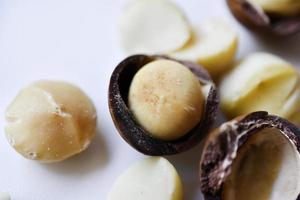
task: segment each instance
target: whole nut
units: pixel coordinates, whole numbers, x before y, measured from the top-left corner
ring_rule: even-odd
[[[120,134],[132,147],[141,152],[148,155],[166,155],[175,154],[190,149],[201,141],[206,135],[215,120],[219,99],[214,84],[205,70],[196,64],[189,62],[178,61],[167,57],[161,56],[134,55],[126,59],[119,64],[114,71],[111,77],[109,89],[109,106],[111,115],[116,126]],[[164,60],[176,62],[188,68],[198,79],[201,85],[203,96],[204,94],[203,111],[201,119],[193,128],[181,137],[169,141],[156,138],[144,128],[138,121],[134,115],[128,104],[128,97],[130,89],[130,86],[137,72],[142,68],[149,63],[158,60]],[[171,118],[169,123],[172,123]]]
[[[130,85],[128,100],[129,107],[138,123],[154,137],[163,140],[175,140],[183,136],[198,124],[202,117],[204,106],[204,96],[202,92],[202,87],[197,78],[192,72],[183,65],[174,61],[160,59],[147,64],[136,73]]]

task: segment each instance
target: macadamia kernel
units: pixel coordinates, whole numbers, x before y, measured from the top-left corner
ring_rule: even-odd
[[[299,76],[297,72],[290,64],[279,58],[273,55],[265,53],[255,53],[241,61],[229,74],[225,76],[220,85],[221,107],[225,114],[230,118],[256,111],[267,111],[273,114],[275,114],[288,119],[296,124],[300,124],[299,118],[300,108],[300,89]]]
[[[238,36],[236,32],[225,20],[213,19],[215,20],[209,20],[194,28],[192,37],[186,45],[182,48],[169,54],[176,59],[188,60],[199,64],[205,68],[210,74],[214,78],[218,78],[227,71],[231,66],[236,54],[238,43]]]
[[[5,129],[7,138],[9,142],[15,149],[18,152],[27,158],[47,162],[61,161],[86,149],[94,135],[96,123],[96,111],[91,101],[80,89],[73,85],[68,83],[55,81],[40,81],[32,84],[22,90],[8,107],[6,113],[6,119],[8,123]]]
[[[204,97],[202,93],[200,82],[197,78],[191,71],[181,64],[177,62],[168,60],[157,60],[147,64],[137,72],[132,81],[129,92],[129,106],[139,124],[143,127],[154,137],[164,140],[175,140],[183,136],[191,130],[201,119],[203,113],[204,101]]]
[[[170,52],[180,48],[185,45],[188,40],[190,39],[191,33],[189,24],[182,11],[174,4],[168,0],[133,0],[124,10],[120,19],[120,37],[123,48],[128,54],[141,53],[152,53],[150,54],[159,53]]]
[[[181,180],[176,170],[170,162],[162,157],[151,157],[138,162],[128,169],[118,178],[108,196],[107,200],[173,200],[183,200],[183,192]]]

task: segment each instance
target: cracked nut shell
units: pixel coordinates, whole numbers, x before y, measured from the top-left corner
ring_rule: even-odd
[[[109,88],[109,107],[112,118],[119,133],[125,141],[138,151],[144,154],[156,156],[161,155],[169,155],[178,153],[190,149],[201,141],[206,135],[214,123],[219,103],[219,99],[216,88],[207,71],[195,63],[175,60],[165,56],[134,55],[127,58],[120,63],[115,69],[111,76]],[[147,64],[155,60],[159,60],[160,59],[164,59],[176,61],[182,64],[191,70],[199,80],[202,86],[205,97],[203,116],[199,123],[190,131],[185,135],[174,141],[167,141],[155,138],[138,124],[134,117],[132,112],[129,108],[127,100],[130,86],[132,80],[137,71]]]
[[[299,171],[300,165],[300,131],[296,126],[284,119],[263,111],[258,111],[245,116],[239,117],[222,125],[210,134],[205,144],[200,163],[200,186],[206,200],[233,200],[242,199],[246,200],[259,199],[274,199],[299,200],[300,196],[300,175]],[[261,198],[257,197],[261,194]]]
[[[297,15],[289,16],[281,16],[277,14],[267,13],[261,8],[252,4],[250,1],[244,0],[226,0],[229,8],[237,20],[251,29],[261,32],[269,33],[273,33],[275,35],[281,36],[285,36],[293,34],[300,31],[300,9]]]

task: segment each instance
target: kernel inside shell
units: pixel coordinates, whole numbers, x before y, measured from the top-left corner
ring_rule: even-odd
[[[203,113],[204,101],[204,97],[200,83],[196,77],[191,71],[181,64],[177,62],[169,60],[157,60],[147,64],[140,69],[135,75],[130,86],[128,99],[129,103],[129,107],[132,111],[137,121],[154,137],[165,140],[174,140],[180,138],[191,130],[196,124],[200,122]]]

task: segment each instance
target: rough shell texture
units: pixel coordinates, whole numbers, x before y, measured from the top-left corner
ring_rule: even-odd
[[[109,88],[109,106],[111,115],[113,119],[114,123],[123,139],[127,141],[130,145],[140,152],[147,155],[169,155],[178,153],[189,149],[196,145],[205,137],[215,120],[219,103],[219,99],[216,88],[209,75],[205,70],[196,64],[184,61],[177,61],[190,69],[198,78],[203,87],[209,87],[209,89],[205,105],[203,117],[196,127],[184,136],[174,141],[165,141],[153,138],[152,136],[137,123],[127,105],[128,93],[131,81],[138,70],[146,64],[157,59],[168,59],[173,60],[173,59],[163,56],[134,55],[126,59],[119,64],[114,71],[111,77]]]
[[[200,183],[201,189],[205,197],[205,200],[217,200],[221,199],[221,195],[223,184],[230,173],[233,161],[236,157],[238,149],[245,143],[250,136],[265,128],[275,128],[279,130],[296,146],[298,151],[300,152],[300,131],[297,127],[286,120],[274,115],[270,115],[266,112],[261,111],[259,112],[255,112],[243,117],[238,118],[224,124],[213,132],[208,138],[205,145],[200,164]],[[300,199],[300,195],[299,194],[298,200]]]
[[[251,29],[256,30],[261,32],[274,33],[274,35],[283,36],[293,34],[300,31],[300,10],[299,15],[288,17],[281,16],[277,16],[270,14],[266,13],[262,10],[256,7],[246,0],[226,0],[229,7],[234,16],[242,23],[249,27]]]

